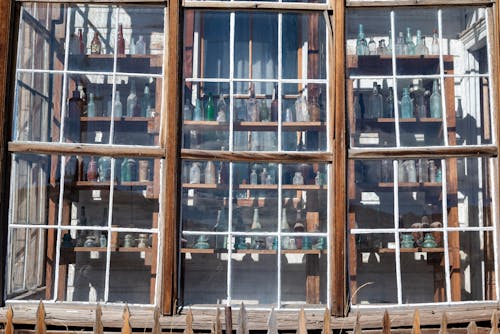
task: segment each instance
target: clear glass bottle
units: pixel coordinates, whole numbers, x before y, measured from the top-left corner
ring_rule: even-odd
[[[217,219],[216,224],[213,229],[214,232],[227,232],[228,222],[226,209],[227,208],[223,207],[217,211]],[[227,236],[225,235],[215,235],[215,249],[226,249],[227,245]],[[226,198],[224,198],[224,201],[226,201]]]
[[[295,174],[293,178],[293,184],[296,185],[303,185],[304,183],[304,178],[301,172],[295,172]]]
[[[203,105],[200,99],[201,98],[197,98],[195,107],[193,115],[193,119],[194,121],[198,121],[203,120],[203,110],[202,105]]]
[[[358,30],[358,34],[356,46],[356,53],[359,57],[360,56],[368,55],[369,53],[368,45],[366,41],[365,36],[363,29],[363,24],[359,24]]]
[[[140,35],[138,40],[135,45],[135,48],[136,54],[146,54],[146,44],[142,35]]]
[[[428,117],[428,95],[423,87],[422,80],[418,79],[413,79],[413,89],[411,95],[413,99],[414,111],[417,117],[422,118]]]
[[[369,55],[376,55],[377,53],[377,46],[375,40],[371,36],[370,39],[368,45]]]
[[[220,94],[217,103],[217,109],[218,111],[216,120],[219,122],[227,122],[228,120],[227,110],[227,106],[224,99],[223,94]]]
[[[255,97],[255,92],[253,83],[251,83],[249,87],[249,97],[247,101],[247,120],[253,122],[259,122],[260,118],[259,111],[257,107],[257,103]]]
[[[429,51],[426,45],[425,44],[425,39],[421,34],[421,30],[417,30],[416,40],[415,53],[417,55],[428,55],[429,53]]]
[[[273,89],[271,105],[271,121],[273,122],[277,122],[278,120],[278,104],[277,93],[277,89],[276,85]]]
[[[130,181],[130,176],[128,173],[127,167],[128,163],[128,158],[124,158],[120,166],[120,178],[121,182],[126,182]]]
[[[269,175],[267,171],[267,168],[264,167],[260,175],[261,183],[262,184],[266,184],[267,178]]]
[[[198,162],[193,162],[190,168],[189,175],[189,183],[192,184],[199,184],[201,180],[201,171]]]
[[[87,103],[87,117],[96,117],[95,104],[94,94],[92,93],[89,94],[89,99]]]
[[[320,107],[318,101],[318,99],[316,95],[314,95],[313,94],[312,99],[309,104],[309,107],[310,121],[315,122],[319,122],[320,120],[320,113],[321,115]]]
[[[396,41],[395,48],[396,55],[405,55],[405,41],[404,37],[403,32],[399,32],[399,34]]]
[[[381,56],[388,55],[390,55],[388,48],[385,43],[385,40],[383,39],[379,41],[379,44],[377,48],[377,54]]]
[[[136,107],[138,100],[136,93],[136,88],[135,81],[134,79],[130,79],[130,90],[129,94],[127,98],[127,105],[126,110],[127,108],[126,114],[129,118],[130,117],[134,116],[134,108]]]
[[[287,217],[286,208],[283,208],[282,211],[281,221],[280,228],[281,232],[286,233],[290,232],[290,226],[289,226]],[[282,238],[282,249],[289,249],[290,247],[290,238],[289,236],[285,236],[283,237]]]
[[[258,184],[258,177],[256,171],[255,167],[254,169],[253,167],[252,170],[250,174],[250,184],[254,185]]]
[[[101,52],[101,43],[99,37],[99,35],[97,31],[95,31],[94,34],[93,38],[91,42],[91,54],[100,54]]]
[[[413,104],[409,94],[409,89],[407,88],[403,88],[403,94],[401,99],[400,110],[400,117],[403,118],[413,118]]]
[[[390,30],[389,29],[388,40],[388,41],[386,45],[387,47],[387,55],[392,55],[393,45],[392,35],[392,31]]]
[[[151,99],[149,85],[147,84],[145,84],[144,90],[141,107],[142,116],[145,117],[150,117],[149,113],[151,108]]]
[[[439,49],[440,51],[439,43],[439,39],[437,30],[434,29],[433,32],[432,40],[431,45],[431,54],[434,55],[439,55]]]
[[[377,83],[378,82],[374,82],[373,85],[372,93],[369,98],[369,107],[368,105],[369,113],[369,118],[376,119],[383,116],[383,98],[379,91],[379,89]]]
[[[120,93],[117,89],[115,93],[114,110],[114,117],[122,117],[123,113],[122,106],[122,104],[120,100]]]
[[[389,118],[393,118],[395,117],[394,112],[394,96],[393,89],[391,86],[388,90],[388,94],[384,102],[384,117]]]
[[[432,93],[430,99],[430,117],[435,118],[441,118],[442,116],[442,106],[441,95],[440,93],[438,80],[434,80],[433,83],[433,88]]]
[[[210,161],[207,161],[204,172],[204,183],[207,184],[215,184],[216,182],[216,174],[214,162],[209,160]]]
[[[136,54],[136,43],[133,37],[132,36],[130,41],[129,48],[129,54],[132,55]]]
[[[407,160],[406,170],[408,178],[408,182],[414,183],[417,182],[417,176],[416,169],[415,160],[409,160],[408,162]]]
[[[409,27],[406,27],[407,31],[405,41],[405,54],[408,55],[415,55],[415,43],[413,42],[413,38],[411,34],[411,31]]]
[[[193,118],[193,107],[189,99],[187,98],[186,98],[183,109],[183,119],[186,120],[192,120]]]

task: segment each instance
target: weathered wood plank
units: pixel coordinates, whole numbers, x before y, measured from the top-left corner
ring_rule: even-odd
[[[323,320],[323,326],[322,333],[320,334],[331,334],[332,332],[330,320],[331,316],[329,315],[331,314],[329,309],[327,308],[325,308]]]
[[[420,315],[420,314],[417,308],[414,313],[412,328],[412,330],[411,334],[421,334]]]
[[[97,304],[95,312],[95,322],[93,328],[94,333],[97,334],[102,334],[104,333],[104,329],[102,321],[102,308],[100,304]]]
[[[191,149],[181,149],[181,158],[188,160],[216,160],[242,162],[254,162],[258,161],[290,163],[307,161],[311,163],[316,162],[332,162],[332,155],[328,153],[312,153],[306,152],[302,153],[296,152],[241,152],[215,151],[206,151]]]
[[[491,329],[489,333],[490,334],[497,334],[499,333],[498,326],[498,314],[496,310],[495,309],[492,313],[491,322]]]
[[[5,324],[4,333],[5,334],[14,334],[13,312],[13,311],[11,306],[9,306],[6,314],[7,320]]]
[[[153,323],[152,334],[161,334],[160,315],[160,311],[159,307],[155,307],[153,317]]]
[[[391,323],[388,311],[386,310],[385,310],[383,318],[382,330],[382,334],[391,334]]]
[[[307,334],[307,330],[306,323],[305,313],[303,308],[300,309],[298,320],[298,325],[297,329],[296,334]]]
[[[124,334],[132,334],[132,328],[130,324],[130,311],[127,305],[124,307],[123,314],[123,323],[121,333]]]
[[[277,323],[276,314],[274,308],[274,306],[270,311],[267,323],[268,328],[267,333],[268,334],[278,334],[278,330]]]
[[[225,324],[226,332],[231,333],[232,333],[232,327],[233,329],[232,322],[232,310],[230,306],[226,306],[225,309]]]
[[[238,316],[238,321],[237,325],[236,334],[249,334],[249,330],[247,322],[248,320],[246,309],[244,304],[242,302],[241,304]]]
[[[194,334],[193,327],[193,315],[191,309],[189,309],[187,315],[185,319],[186,325],[184,332],[184,334]]]
[[[188,8],[220,9],[237,9],[270,10],[274,10],[285,11],[290,10],[294,11],[298,10],[305,11],[320,11],[329,9],[328,5],[324,3],[278,3],[256,2],[234,1],[230,3],[214,1],[183,1],[183,7]]]
[[[444,0],[347,0],[347,7],[367,7],[390,6],[425,6],[448,5],[464,5],[468,4],[472,5],[489,4],[494,2],[491,0],[452,0],[448,1]]]
[[[470,322],[470,323],[467,328],[467,334],[478,334],[478,329],[475,321],[474,321]]]
[[[36,334],[46,334],[47,329],[46,326],[45,320],[46,314],[43,303],[44,302],[40,301],[36,314],[37,314],[37,317],[35,329]]]
[[[496,156],[498,152],[496,146],[474,146],[444,147],[429,147],[407,148],[403,149],[395,148],[375,148],[371,149],[355,148],[349,150],[348,154],[350,159],[356,159],[360,158],[367,159],[383,159],[389,157],[396,157],[404,159],[419,158],[430,158],[438,155],[445,158],[461,157]]]

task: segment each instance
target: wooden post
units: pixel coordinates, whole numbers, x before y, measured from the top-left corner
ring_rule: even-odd
[[[391,324],[389,314],[387,310],[385,310],[383,318],[382,330],[382,334],[391,334]]]
[[[184,333],[185,334],[194,334],[193,329],[193,315],[191,309],[189,309],[186,318],[186,327]]]
[[[125,305],[123,313],[123,323],[121,333],[124,334],[132,334],[132,329],[130,323],[130,312],[128,306],[129,305]]]
[[[306,320],[305,316],[305,312],[302,306],[301,309],[299,313],[298,326],[296,333],[297,334],[307,334]]]
[[[322,333],[320,334],[330,334],[332,333],[330,319],[331,315],[330,311],[327,306],[324,311],[323,326]]]
[[[441,323],[440,327],[439,334],[447,334],[447,319],[446,312],[444,312],[442,316]]]
[[[9,305],[6,315],[6,322],[4,332],[4,334],[14,334],[13,315],[13,311],[11,306]]]
[[[467,327],[467,334],[476,334],[478,333],[478,329],[475,321],[471,321]]]
[[[277,322],[276,315],[274,308],[275,307],[273,307],[270,312],[267,323],[268,328],[267,333],[268,334],[278,334]]]
[[[232,310],[230,306],[226,306],[225,309],[225,318],[226,334],[231,334],[232,332]]]
[[[498,325],[498,318],[497,311],[495,310],[493,310],[491,320],[491,329],[489,334],[499,334]]]
[[[220,310],[218,307],[216,310],[215,326],[214,329],[214,333],[217,334],[222,334],[222,327],[220,319]]]
[[[421,328],[420,317],[418,309],[415,309],[413,320],[413,322],[411,334],[421,334]]]
[[[360,315],[359,310],[356,314],[356,318],[353,331],[354,333],[355,334],[362,334],[362,329],[360,321]]]
[[[153,323],[152,334],[161,334],[160,317],[160,309],[157,307],[155,307],[154,313],[153,318],[154,316]]]
[[[94,324],[93,329],[94,334],[103,334],[104,332],[104,327],[102,321],[102,308],[100,304],[97,304],[95,312],[95,320]]]
[[[43,303],[41,300],[37,309],[37,317],[35,329],[35,334],[46,334],[47,330],[45,322],[45,317],[46,315]]]
[[[0,13],[2,13],[2,20],[0,20],[0,94],[0,191],[0,207],[3,207],[0,211],[0,302],[0,306],[4,306],[5,295],[4,295],[6,259],[8,223],[8,195],[9,189],[8,185],[7,168],[9,164],[7,152],[7,142],[10,137],[11,129],[10,119],[8,112],[10,103],[7,94],[7,87],[9,87],[10,68],[14,69],[14,66],[8,66],[14,63],[14,57],[9,54],[13,53],[15,56],[15,51],[11,47],[11,22],[13,1],[0,1]]]
[[[247,318],[246,311],[245,307],[243,303],[241,303],[239,314],[237,327],[236,334],[249,334],[249,331],[247,325]]]

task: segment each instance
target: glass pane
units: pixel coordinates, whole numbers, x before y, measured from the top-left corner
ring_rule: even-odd
[[[18,73],[16,81],[16,92],[14,108],[13,129],[13,140],[18,141],[28,141],[59,142],[61,118],[62,98],[62,88],[63,76],[58,74],[40,73]]]
[[[157,235],[144,233],[129,233],[123,232],[118,235],[120,246],[121,247],[112,252],[110,266],[110,280],[109,301],[148,304],[154,304],[154,292],[157,270],[156,257],[157,259],[156,246],[151,247],[153,243],[157,243]],[[113,244],[113,237],[111,241]]]
[[[397,298],[395,248],[394,234],[359,234],[351,236],[349,244],[349,250],[351,258],[349,270],[351,296],[353,304],[366,304],[397,303]]]
[[[391,40],[391,16],[389,10],[349,10],[348,13],[346,27],[346,42],[347,68],[350,75],[392,75],[392,52],[393,44]]]
[[[25,3],[21,12],[18,41],[17,69],[57,70],[62,70],[64,66],[64,51],[66,28],[65,22],[61,17],[65,12],[65,5],[60,4]]]
[[[116,179],[118,179],[113,196],[113,226],[136,228],[158,228],[159,196],[160,184],[158,184],[160,172],[160,160],[155,159],[133,158],[122,158],[115,160]]]
[[[370,80],[366,79],[357,79],[355,80],[349,80],[347,89],[348,95],[347,105],[349,112],[349,125],[351,136],[351,145],[362,147],[388,147],[396,145],[395,124],[395,106],[394,87],[393,80],[387,79]]]

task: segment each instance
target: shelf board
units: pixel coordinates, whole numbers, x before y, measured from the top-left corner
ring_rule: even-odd
[[[188,248],[181,248],[181,253],[188,253],[205,254],[214,254],[215,252],[215,250],[213,249],[206,249]]]
[[[151,117],[130,117],[126,116],[118,117],[111,118],[110,116],[103,116],[87,117],[83,116],[85,117],[80,117],[80,121],[83,122],[110,122],[112,118],[115,122],[123,121],[124,122],[148,122],[153,120],[155,118]]]
[[[241,249],[233,252],[233,253],[244,254],[269,254],[274,255],[272,254],[277,254],[277,251],[275,250],[261,249]]]
[[[441,182],[421,182],[423,183],[415,182],[402,182],[398,183],[398,188],[441,188],[442,185]],[[392,188],[394,187],[394,183],[390,182],[380,182],[379,184],[378,182],[378,187],[383,188]]]
[[[118,186],[131,187],[143,187],[152,186],[154,182],[150,181],[123,181],[119,183],[118,182]]]
[[[327,253],[326,252],[326,250],[313,249],[309,250],[296,249],[294,250],[282,250],[282,254],[320,254],[323,252]]]
[[[109,181],[100,182],[96,181],[76,181],[75,183],[74,181],[74,186],[78,188],[83,188],[102,189],[109,189],[111,182]]]
[[[284,184],[283,186],[282,184],[282,189],[287,190],[316,190],[327,189],[327,187],[326,186],[316,185],[302,185]]]
[[[194,183],[183,183],[182,186],[183,188],[190,189],[218,189],[223,190],[228,188],[228,186],[224,184],[212,184]]]
[[[442,123],[444,119],[440,118],[436,118],[427,117],[423,118],[399,118],[399,122],[402,123]],[[395,123],[396,119],[394,118],[378,118],[376,119],[371,119],[372,121],[380,123]],[[370,119],[362,119],[365,121],[370,121]]]
[[[108,248],[104,247],[63,247],[61,248],[63,251],[70,252],[106,252]],[[135,252],[133,253],[142,252],[152,252],[152,248],[124,247],[119,247],[115,248],[111,247],[111,252]]]
[[[400,252],[403,253],[414,253],[419,252],[438,253],[442,253],[444,252],[444,248],[429,248],[419,247],[417,248],[400,248]],[[391,248],[380,248],[376,249],[376,251],[381,254],[388,253],[395,253],[397,249]]]
[[[241,185],[237,186],[237,189],[242,190],[276,190],[278,189],[278,185],[274,184],[239,184]]]
[[[231,253],[240,254],[256,254],[271,255],[275,255],[278,253],[277,250],[261,249],[238,249],[240,250],[235,250]],[[222,251],[211,249],[184,248],[181,248],[181,253],[209,254],[222,253],[227,253],[227,250],[220,250]],[[296,249],[292,250],[282,250],[281,253],[284,254],[317,254],[326,253],[326,250],[319,250],[313,249],[309,250]]]
[[[211,130],[226,130],[226,132],[229,128],[229,123],[227,122],[209,121],[199,121],[189,120],[185,120],[184,119],[183,124],[184,129],[188,130],[197,129],[203,130],[207,130],[207,128]]]

